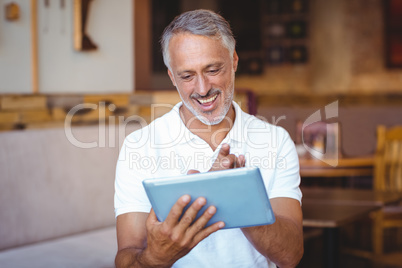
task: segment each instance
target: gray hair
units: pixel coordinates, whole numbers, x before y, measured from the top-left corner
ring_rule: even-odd
[[[223,46],[229,50],[230,56],[232,59],[235,48],[236,41],[235,40],[229,24],[222,16],[210,10],[198,9],[200,10],[188,11],[178,16],[165,28],[160,41],[162,49],[164,63],[170,70],[170,57],[168,49],[170,40],[175,34],[186,33],[221,39]]]

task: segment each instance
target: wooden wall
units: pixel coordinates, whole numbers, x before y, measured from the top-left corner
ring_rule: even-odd
[[[266,68],[261,76],[237,76],[236,86],[250,88],[262,95],[290,93],[295,94],[384,94],[402,92],[402,69],[389,69],[385,68],[384,25],[383,0],[310,0],[309,63],[304,65],[287,65]]]

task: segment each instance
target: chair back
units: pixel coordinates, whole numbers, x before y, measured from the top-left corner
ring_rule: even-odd
[[[384,191],[402,192],[402,126],[397,126],[387,129],[385,126],[381,125],[377,127],[377,147],[375,159],[374,189]]]

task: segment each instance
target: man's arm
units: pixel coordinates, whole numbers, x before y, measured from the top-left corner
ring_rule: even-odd
[[[137,260],[142,253],[146,246],[146,220],[149,214],[150,213],[134,212],[120,215],[117,217],[116,226],[117,237],[118,245],[118,251],[115,260],[116,267],[141,267]]]
[[[170,267],[175,262],[189,252],[201,241],[212,233],[224,227],[224,222],[218,222],[206,227],[204,227],[216,212],[216,208],[211,206],[204,212],[202,216],[195,221],[194,220],[198,212],[206,203],[205,198],[198,198],[193,202],[180,219],[183,210],[191,201],[189,195],[184,195],[178,199],[164,222],[159,222],[153,210],[149,213],[131,213],[123,214],[117,217],[117,229],[118,251],[115,261],[117,268],[124,267]]]
[[[299,262],[303,255],[303,240],[302,217],[302,213],[299,201],[294,199],[281,197],[282,198],[274,198],[270,200],[276,219],[275,223],[271,225],[257,226],[255,227],[241,228],[246,237],[261,254],[268,258],[282,268],[291,267],[295,267]]]
[[[282,268],[291,267],[295,267],[299,262],[303,254],[303,240],[302,217],[301,207],[299,201],[295,199],[282,197],[269,199],[276,218],[275,224],[269,225],[259,226],[244,228],[241,229],[247,238],[259,252]],[[237,157],[230,153],[230,145],[224,144],[221,149],[219,154],[211,170],[211,171],[245,166],[245,159],[243,155]],[[191,171],[192,174],[197,171]]]

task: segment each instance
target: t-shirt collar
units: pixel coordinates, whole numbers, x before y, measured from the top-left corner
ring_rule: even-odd
[[[177,137],[181,136],[184,138],[181,138],[179,144],[186,143],[191,140],[199,138],[189,130],[185,125],[180,116],[180,108],[184,103],[180,102],[173,107],[172,112],[172,118],[170,119],[172,124],[171,131],[171,137],[177,140]],[[245,118],[247,114],[242,111],[240,107],[237,103],[233,101],[232,103],[235,110],[236,117],[235,118],[234,123],[226,138],[223,140],[226,142],[230,142],[231,140],[241,142],[243,141],[242,129],[243,121],[247,118]]]
[[[244,120],[246,120],[247,114],[243,112],[238,104],[234,101],[232,103],[235,110],[235,118],[234,123],[231,129],[227,135],[227,141],[231,141],[231,140],[239,142],[243,142],[244,141],[243,136],[244,138],[243,132]]]

